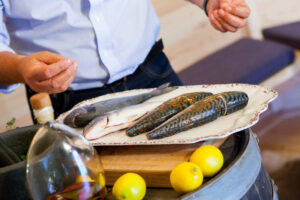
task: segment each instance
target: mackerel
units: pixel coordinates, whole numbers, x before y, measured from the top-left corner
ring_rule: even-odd
[[[229,92],[225,92],[206,97],[202,100],[195,103],[187,108],[181,112],[175,115],[156,128],[146,134],[148,140],[158,139],[173,135],[186,130],[203,125],[212,121],[216,120],[218,117],[230,114],[243,108],[247,105],[248,101],[248,96],[246,93],[238,91],[233,91]]]
[[[161,124],[168,119],[185,109],[196,102],[208,96],[212,95],[212,93],[208,92],[192,92],[194,93],[189,93],[183,94],[177,97],[168,100],[156,108],[151,112],[143,117],[133,125],[126,130],[126,134],[129,136],[135,136],[139,134],[147,132],[153,129]]]

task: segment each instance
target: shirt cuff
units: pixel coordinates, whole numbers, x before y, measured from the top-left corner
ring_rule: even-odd
[[[14,91],[18,88],[20,84],[18,83],[19,84],[6,85],[1,85],[0,83],[0,93],[3,93],[8,94]],[[0,43],[0,51],[7,51],[13,53],[15,53],[13,49],[12,49],[8,46],[7,46],[2,43]]]
[[[7,46],[4,44],[0,42],[0,51],[7,51],[13,53],[15,53],[15,51],[11,48],[8,46]]]
[[[20,84],[15,84],[7,86],[5,85],[1,85],[0,83],[0,93],[3,93],[8,94],[16,90],[17,88],[17,86],[18,88]]]

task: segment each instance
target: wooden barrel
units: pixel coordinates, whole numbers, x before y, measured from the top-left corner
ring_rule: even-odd
[[[180,197],[180,199],[187,200],[197,199],[214,200],[220,199],[225,200],[236,200],[240,199],[247,200],[254,200],[258,199],[267,200],[278,200],[276,188],[263,167],[260,153],[256,138],[250,129],[235,135],[237,137],[231,137],[221,148],[226,161],[225,166],[221,172],[216,176],[208,181],[198,190]]]
[[[224,156],[224,165],[219,173],[211,179],[205,179],[203,185],[198,189],[192,192],[179,196],[173,189],[163,188],[155,188],[147,187],[147,192],[144,200],[171,200],[175,199],[192,200],[240,200],[238,199],[247,200],[278,200],[276,188],[264,168],[262,164],[260,153],[256,138],[250,129],[247,129],[232,135],[220,146],[220,148]],[[106,200],[113,200],[112,194],[110,192]]]
[[[214,177],[210,179],[205,180],[203,185],[196,191],[180,196],[170,189],[147,188],[147,193],[145,199],[181,199],[188,200],[197,199],[214,200],[223,199],[221,200],[249,199],[278,200],[276,190],[271,180],[265,170],[262,164],[258,145],[253,133],[248,129],[232,135],[226,141],[220,148],[224,156],[224,165],[221,172]],[[24,161],[8,166],[0,166],[0,199],[29,199],[29,194],[26,187],[25,180],[25,167],[26,163]],[[39,126],[28,126],[1,133],[0,138],[5,141],[8,146],[18,154],[26,154],[32,138]],[[113,199],[110,193],[106,199]]]

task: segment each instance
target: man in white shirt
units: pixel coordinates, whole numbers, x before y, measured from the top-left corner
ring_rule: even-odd
[[[80,101],[107,93],[139,88],[147,88],[156,87],[166,82],[171,82],[171,85],[178,85],[182,84],[170,65],[168,60],[162,50],[162,41],[156,42],[160,28],[160,24],[150,0],[93,0],[69,1],[65,0],[57,1],[27,0],[0,0],[0,91],[8,93],[12,91],[21,83],[26,83],[28,96],[38,92],[47,92],[51,94],[56,116],[67,110]],[[250,11],[244,0],[188,0],[201,8],[204,8],[213,27],[222,32],[228,31],[233,32],[244,26]]]

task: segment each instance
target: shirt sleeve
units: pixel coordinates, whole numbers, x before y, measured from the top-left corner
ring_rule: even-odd
[[[0,93],[3,93],[8,94],[14,91],[18,88],[20,84],[15,84],[7,86],[5,85],[1,85],[0,83]]]
[[[10,40],[5,23],[4,13],[4,9],[2,0],[0,0],[0,51],[8,51],[14,53],[15,53],[9,46]],[[20,84],[15,84],[7,86],[5,85],[1,85],[0,83],[0,92],[3,93],[10,93],[14,91]]]

